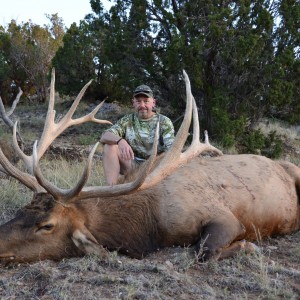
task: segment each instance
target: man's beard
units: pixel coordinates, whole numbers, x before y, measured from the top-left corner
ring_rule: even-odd
[[[149,117],[150,111],[147,109],[142,109],[138,111],[139,116],[143,117],[147,117],[145,118]]]

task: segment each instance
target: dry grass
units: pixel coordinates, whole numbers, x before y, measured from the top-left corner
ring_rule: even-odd
[[[279,135],[285,138],[286,139],[293,140],[300,139],[300,133],[299,129],[295,126],[291,126],[277,120],[265,119],[264,119],[256,125],[255,129],[259,129],[263,134],[267,136],[269,134],[274,131]]]
[[[267,136],[272,132],[276,132],[276,135],[280,136],[283,141],[284,152],[282,159],[287,160],[299,166],[300,166],[300,126],[291,126],[281,121],[269,119],[264,119],[256,125],[255,129],[260,130],[261,133]]]
[[[300,252],[298,247],[300,240],[300,232],[289,236],[261,241],[258,243],[260,251],[251,255],[241,252],[236,257],[218,262],[214,261],[199,263],[192,248],[170,248],[154,253],[142,260],[131,259],[113,252],[104,261],[96,256],[87,256],[80,258],[67,259],[60,262],[43,261],[28,265],[13,265],[0,268],[0,291],[1,299],[255,299],[297,299],[300,292]],[[31,192],[23,188],[19,183],[12,179],[5,178],[1,180],[0,222],[2,223],[10,219],[15,211],[29,201]],[[42,160],[42,166],[46,177],[59,186],[69,187],[73,186],[81,174],[84,163],[78,162],[71,163],[61,159],[57,161]],[[101,161],[95,162],[89,185],[102,184],[103,177]],[[65,174],[74,175],[70,177]]]
[[[111,252],[106,260],[102,260],[96,256],[88,256],[63,260],[59,262],[43,261],[32,264],[11,265],[6,267],[0,267],[0,299],[41,299],[45,300],[58,299],[183,299],[299,299],[300,291],[300,232],[291,235],[258,241],[259,251],[250,255],[240,252],[236,257],[218,262],[214,261],[199,264],[193,248],[167,248],[152,254],[142,260],[133,259]],[[0,225],[12,218],[17,209],[29,202],[33,193],[13,179],[5,178],[0,178],[1,193],[0,198]],[[75,160],[67,161],[62,158],[54,159],[46,159],[40,161],[45,176],[59,187],[70,188],[77,182],[82,173],[84,162]],[[103,185],[102,165],[100,160],[95,160],[92,173],[88,185]],[[29,127],[22,127],[23,131],[29,130],[27,138],[35,137],[37,133],[29,131],[37,127],[34,119]],[[29,121],[33,119],[24,112],[25,120]],[[64,142],[70,143],[68,135],[64,137]],[[295,155],[294,158],[300,159],[300,155]],[[292,132],[287,135],[292,139]]]
[[[122,299],[298,299],[300,274],[299,267],[299,259],[294,261],[293,266],[286,256],[285,260],[276,259],[277,252],[287,251],[288,243],[284,238],[280,240],[282,245],[275,250],[268,251],[268,244],[273,241],[264,242],[262,253],[249,256],[241,253],[235,258],[218,262],[197,263],[194,258],[193,249],[185,249],[179,248],[165,249],[142,260],[137,260],[117,255],[114,251],[106,261],[101,261],[98,257],[90,256],[65,260],[57,263],[49,261],[44,261],[29,265],[12,266],[0,269],[0,293],[3,299]],[[299,242],[300,235],[293,235],[294,243]],[[184,257],[184,263],[180,258]]]

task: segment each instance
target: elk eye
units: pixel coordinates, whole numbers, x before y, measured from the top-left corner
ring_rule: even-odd
[[[53,224],[49,223],[50,224],[46,224],[44,225],[39,227],[38,230],[38,231],[43,230],[49,231],[55,226]]]
[[[41,228],[44,228],[42,229],[49,230],[51,229],[55,226],[52,224],[47,224]]]

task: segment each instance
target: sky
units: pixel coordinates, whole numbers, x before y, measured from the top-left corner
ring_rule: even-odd
[[[70,27],[70,25],[75,21],[78,25],[80,20],[84,19],[85,15],[86,15],[92,12],[90,5],[89,0],[0,0],[0,25],[4,26],[8,24],[12,19],[16,20],[17,24],[28,21],[29,19],[35,24],[42,26],[49,23],[48,19],[46,18],[45,14],[53,14],[58,13],[58,16],[62,18],[66,27]],[[106,8],[110,7],[109,1],[105,0],[102,2]]]

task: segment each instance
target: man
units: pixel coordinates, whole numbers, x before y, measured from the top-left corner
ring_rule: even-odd
[[[149,86],[145,85],[140,85],[135,89],[132,101],[135,112],[125,116],[103,133],[100,142],[104,144],[103,157],[103,165],[107,183],[109,185],[113,185],[117,183],[119,174],[126,174],[138,166],[150,156],[156,129],[157,122],[159,121],[160,125],[158,153],[166,152],[171,146],[174,139],[174,128],[170,119],[163,115],[156,113],[154,109],[157,101],[153,98],[153,93]]]

